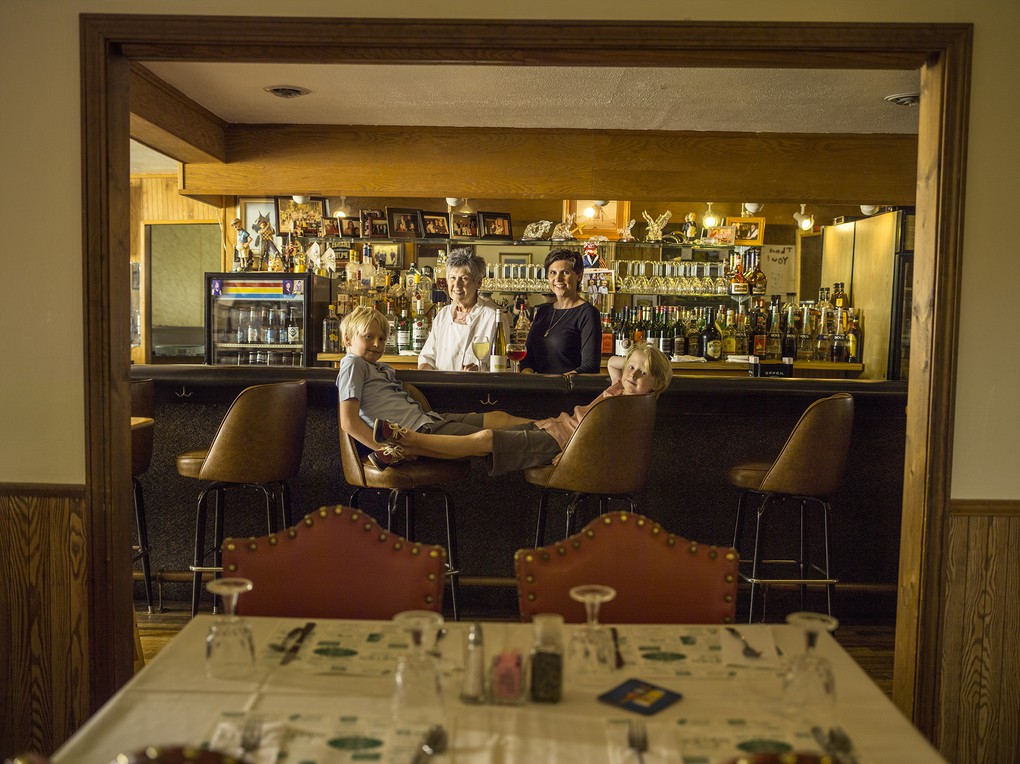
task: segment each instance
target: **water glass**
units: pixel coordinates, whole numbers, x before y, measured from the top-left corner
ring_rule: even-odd
[[[211,678],[234,680],[243,680],[251,677],[255,665],[254,642],[249,624],[235,614],[239,595],[252,589],[252,581],[242,578],[220,578],[207,583],[207,590],[220,597],[225,611],[213,623],[206,638],[206,658],[205,665],[206,675]]]
[[[433,611],[416,610],[398,613],[393,620],[409,637],[409,650],[399,657],[394,674],[394,690],[392,700],[393,717],[397,722],[415,724],[444,724],[445,714],[439,665],[432,651],[439,631],[444,622],[442,615]]]

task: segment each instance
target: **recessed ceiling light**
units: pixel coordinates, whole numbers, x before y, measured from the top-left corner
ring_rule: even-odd
[[[886,96],[884,100],[895,105],[906,106],[914,106],[918,105],[920,98],[920,93],[900,93]]]
[[[297,86],[278,85],[280,86],[269,86],[264,88],[265,91],[277,97],[286,99],[299,97],[307,94],[311,92],[309,89]]]

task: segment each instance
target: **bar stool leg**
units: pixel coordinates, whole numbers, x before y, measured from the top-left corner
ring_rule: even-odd
[[[807,586],[805,582],[807,575],[807,559],[806,542],[805,519],[806,509],[804,499],[799,499],[799,543],[798,566],[799,576],[802,582],[799,587],[799,591],[800,611],[805,610],[805,605]]]
[[[452,502],[448,493],[440,489],[444,500],[446,524],[446,534],[451,596],[451,606],[454,620],[459,621],[458,603],[459,595],[459,559],[456,530],[456,519]]]
[[[831,507],[827,502],[821,501],[823,512],[823,537],[825,561],[825,575],[826,579],[832,579],[830,567],[830,553],[829,532]],[[834,585],[830,583],[826,585],[827,611],[830,617],[832,614],[832,602],[834,591]]]
[[[281,511],[283,522],[283,528],[288,528],[293,525],[291,512],[292,502],[290,488],[289,484],[285,481],[280,481],[280,488]]]
[[[200,494],[197,505],[195,535],[193,567],[192,598],[192,617],[197,616],[202,580],[202,571],[197,569],[204,566],[205,552],[205,538],[207,514],[207,498],[210,489],[207,488]]]
[[[546,520],[546,514],[548,498],[549,494],[547,490],[542,490],[540,495],[536,527],[535,548],[542,546],[544,541]]]
[[[760,578],[760,565],[762,557],[764,521],[764,514],[770,499],[767,494],[758,509],[756,516],[755,532],[752,562],[752,579],[756,579]],[[750,592],[749,613],[748,623],[752,623],[754,610],[756,589],[758,585],[755,580],[751,580]],[[764,621],[764,600],[763,602],[762,620]]]
[[[141,559],[143,576],[143,582],[147,605],[147,611],[150,615],[154,612],[149,549],[144,508],[144,499],[141,485],[138,479],[133,476],[132,480],[133,488],[133,500],[137,533],[139,542],[139,552],[135,555],[135,559]]]

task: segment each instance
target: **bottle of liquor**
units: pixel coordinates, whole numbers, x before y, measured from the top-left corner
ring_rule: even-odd
[[[336,313],[335,304],[328,304],[328,313],[323,322],[323,330],[322,351],[325,353],[339,353],[341,341],[340,338],[340,321]]]
[[[841,308],[846,309],[850,307],[849,298],[845,290],[845,282],[835,282],[832,292],[831,301],[834,308]]]
[[[395,355],[398,353],[397,342],[397,316],[394,309],[394,301],[388,298],[385,303],[385,314],[389,329],[384,352],[390,355]]]
[[[815,345],[814,360],[819,361],[829,361],[831,354],[831,346],[832,336],[828,329],[830,321],[829,316],[830,307],[822,307],[820,314]]]
[[[601,319],[601,352],[603,356],[610,356],[614,354],[615,339],[613,322],[611,314],[607,312],[602,314]],[[518,332],[515,324],[514,336],[515,334],[515,342],[518,342]]]
[[[410,353],[412,349],[411,344],[411,321],[406,307],[403,307],[397,320],[396,330],[396,336],[397,352],[400,354]]]
[[[767,293],[767,277],[760,267],[760,250],[753,249],[754,267],[750,274],[747,278],[752,296],[765,296]]]
[[[731,356],[736,354],[736,339],[735,316],[735,311],[731,308],[725,311],[725,324],[722,333],[722,360],[725,360]]]
[[[296,345],[301,343],[301,328],[300,309],[295,306],[291,306],[288,312],[285,325],[286,341],[287,344]]]
[[[696,311],[691,313],[689,321],[686,328],[685,337],[685,342],[688,355],[699,357],[703,357],[701,346],[701,334],[704,327],[704,319],[702,315],[702,309],[698,308]]]
[[[424,346],[431,328],[431,322],[428,313],[421,298],[415,300],[412,328],[411,349],[416,354],[420,353]]]
[[[750,339],[748,333],[748,326],[747,315],[744,310],[744,306],[740,304],[735,320],[735,340],[734,355],[748,355],[750,352]]]
[[[650,308],[651,316],[647,323],[645,333],[645,341],[648,345],[658,347],[660,339],[660,327],[658,321],[658,310],[655,308]]]
[[[661,330],[659,342],[659,348],[668,360],[673,355],[674,341],[674,322],[671,316],[672,308],[664,306],[661,309],[662,313],[661,320]]]
[[[749,346],[748,353],[757,356],[761,361],[765,358],[768,333],[768,315],[764,306],[764,300],[758,300],[754,307],[749,314],[749,321],[748,338]]]
[[[744,296],[750,294],[748,281],[743,272],[743,257],[739,255],[734,256],[735,266],[730,275],[729,284],[729,294],[736,296]]]
[[[781,321],[779,309],[779,296],[774,296],[770,309],[768,326],[769,326],[766,338],[765,359],[776,361],[781,360],[783,356],[782,349],[783,335],[781,329]]]
[[[700,336],[700,355],[707,361],[718,361],[722,360],[722,337],[717,326],[716,327],[714,309],[708,308],[708,315]]]
[[[843,308],[836,308],[837,315],[835,321],[835,330],[831,338],[830,361],[838,363],[847,362],[848,358],[848,347],[847,336],[844,331],[843,326],[844,322],[843,313]]]
[[[863,363],[863,330],[861,324],[861,317],[860,312],[850,308],[849,328],[847,332],[847,338],[848,362],[853,363]]]
[[[814,346],[812,328],[812,314],[810,305],[804,305],[802,309],[801,324],[798,331],[797,340],[796,360],[801,361],[809,361],[813,360],[814,354]]]
[[[673,325],[673,357],[687,355],[686,332],[684,314],[682,310],[677,310],[676,319]]]
[[[501,310],[497,311],[496,333],[491,346],[490,353],[490,363],[489,367],[491,372],[504,372],[508,371],[507,343],[503,326],[503,315]]]
[[[797,358],[797,339],[798,333],[797,322],[799,320],[795,305],[791,298],[786,304],[786,317],[783,329],[782,350],[782,357],[787,358]]]
[[[630,323],[630,307],[623,307],[621,314],[614,331],[614,351],[615,355],[624,356],[628,351],[632,342],[632,337]]]

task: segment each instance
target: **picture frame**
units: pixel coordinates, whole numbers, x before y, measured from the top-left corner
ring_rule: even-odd
[[[340,220],[340,235],[346,238],[360,238],[362,231],[362,224],[360,218],[348,217]]]
[[[725,221],[726,226],[731,226],[735,228],[734,244],[745,246],[758,246],[763,244],[765,221],[765,217],[727,217]]]
[[[386,212],[390,238],[422,238],[424,229],[420,210],[411,208],[386,207]]]
[[[282,244],[282,240],[279,236],[279,230],[275,199],[267,197],[265,198],[239,198],[238,203],[238,216],[242,222],[242,226],[250,235],[255,236],[255,220],[261,215],[265,216],[276,233],[274,239],[278,246]]]
[[[564,200],[562,220],[567,220],[571,213],[575,213],[575,228],[580,231],[578,238],[589,238],[596,235],[601,235],[613,241],[618,240],[620,236],[619,229],[623,228],[630,222],[631,214],[631,202],[622,200],[618,201],[608,201],[599,209],[599,213],[593,220],[584,216],[584,211],[589,207],[595,207],[594,200]]]
[[[429,211],[421,210],[422,238],[429,238],[446,239],[450,238],[450,219],[448,213],[436,211]]]
[[[510,214],[506,212],[493,212],[479,211],[477,215],[478,223],[478,230],[482,238],[488,240],[500,240],[513,241],[512,227]]]
[[[736,230],[734,226],[727,225],[725,226],[716,226],[708,227],[706,237],[707,243],[714,245],[731,245],[735,244],[735,236]]]
[[[378,243],[372,245],[372,249],[373,257],[376,263],[382,263],[385,267],[392,268],[403,268],[404,262],[404,252],[405,246],[403,242],[397,242],[393,243]]]
[[[532,258],[530,253],[501,252],[498,256],[500,264],[513,265],[530,265],[532,262]]]
[[[463,213],[453,212],[451,216],[450,233],[450,238],[458,240],[467,239],[474,239],[478,238],[478,219],[476,215],[472,213]]]
[[[340,235],[340,229],[341,219],[328,216],[323,219],[322,235],[326,237],[336,237]]]
[[[291,197],[276,197],[277,233],[281,235],[292,235],[300,237],[322,237],[323,221],[325,215],[326,201],[324,197],[310,197],[307,202],[298,203]]]
[[[389,229],[387,215],[380,209],[361,209],[360,222],[361,238],[389,238]]]

